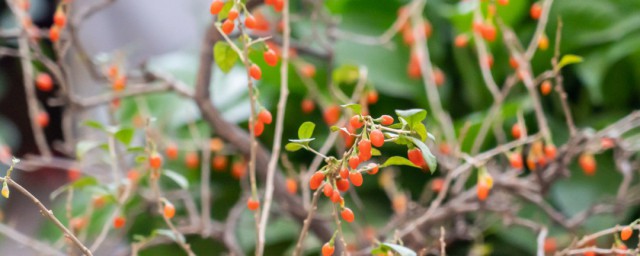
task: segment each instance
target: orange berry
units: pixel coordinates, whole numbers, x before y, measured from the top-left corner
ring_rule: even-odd
[[[295,179],[291,178],[287,178],[286,181],[286,186],[287,190],[290,194],[295,195],[297,192],[297,183]]]
[[[350,123],[352,127],[357,129],[361,128],[364,124],[365,123],[360,120],[360,116],[359,115],[355,115],[350,119]]]
[[[245,23],[244,21],[245,26],[249,29],[256,29],[258,24],[256,20],[252,15],[248,15],[245,19]]]
[[[118,217],[114,218],[113,223],[114,228],[118,229],[123,227],[125,225],[126,221],[126,219],[122,216],[116,216]]]
[[[518,139],[521,137],[522,133],[522,131],[520,125],[517,123],[515,123],[512,127],[511,131],[513,138]]]
[[[381,121],[380,122],[382,125],[387,126],[393,124],[394,120],[393,117],[392,117],[388,115],[384,115],[380,117]]]
[[[199,165],[199,157],[197,153],[195,152],[188,152],[185,156],[185,163],[186,167],[190,169],[194,169],[198,167]]]
[[[631,227],[629,226],[627,226],[623,228],[620,233],[620,238],[624,241],[628,240],[632,235],[633,231]]]
[[[44,73],[40,73],[36,78],[36,86],[40,91],[47,92],[51,91],[53,87],[53,83],[52,79],[48,74]]]
[[[340,192],[337,190],[332,190],[332,195],[331,193],[330,200],[334,203],[338,203],[343,200],[341,196],[340,197]]]
[[[215,0],[211,3],[210,8],[210,12],[212,15],[216,15],[221,11],[224,6],[224,2],[220,0]]]
[[[302,100],[301,104],[301,108],[303,113],[308,114],[314,111],[315,107],[315,103],[310,99],[306,98]]]
[[[86,226],[87,222],[87,218],[77,217],[71,219],[70,224],[74,231],[78,231],[82,229]]]
[[[278,61],[278,57],[273,49],[269,49],[263,53],[263,56],[265,61],[269,66],[273,66],[277,65]]]
[[[212,160],[212,168],[217,171],[223,171],[227,168],[228,162],[228,160],[226,156],[222,155],[216,155]]]
[[[125,89],[127,83],[127,79],[126,76],[120,76],[114,80],[112,86],[113,90],[116,91],[121,91]]]
[[[379,96],[377,91],[375,90],[369,90],[367,94],[367,103],[370,104],[374,104],[378,102]]]
[[[378,164],[373,163],[369,163],[368,166],[370,168],[367,172],[368,174],[373,175],[377,174],[378,170],[379,172],[379,168]]]
[[[324,113],[323,114],[324,121],[329,125],[333,125],[338,122],[339,119],[341,114],[341,110],[339,106],[335,105],[332,105],[325,109]]]
[[[409,62],[407,68],[407,73],[410,79],[418,79],[422,77],[422,75],[420,65],[420,59],[417,55],[413,54],[412,54]]]
[[[284,0],[274,0],[273,6],[275,11],[277,12],[281,12],[283,10],[284,6]]]
[[[81,171],[75,168],[70,168],[67,172],[68,180],[72,182],[80,178],[82,175]]]
[[[454,43],[455,47],[460,48],[466,47],[468,43],[469,39],[467,35],[461,34],[455,37]]]
[[[133,169],[132,169],[127,172],[127,178],[130,182],[134,183],[138,181],[140,175],[137,170]]]
[[[341,167],[341,169],[339,173],[340,177],[343,179],[347,179],[349,175],[349,171],[348,168],[344,167]]]
[[[326,197],[331,197],[333,194],[333,190],[332,186],[328,183],[325,183],[324,187],[323,188],[323,192]]]
[[[595,173],[597,166],[595,159],[593,155],[588,153],[583,153],[579,158],[579,164],[581,167],[584,173],[589,176],[593,176]]]
[[[335,249],[334,246],[328,243],[325,243],[322,248],[322,256],[332,256],[334,252]]]
[[[263,133],[264,129],[264,123],[261,121],[259,120],[255,122],[254,130],[254,134],[257,138],[258,137]]]
[[[54,42],[54,43],[58,41],[60,36],[60,30],[58,26],[54,25],[55,26],[51,26],[49,32],[49,39],[52,41],[50,42]]]
[[[238,17],[239,13],[235,8],[234,8],[230,10],[227,17],[228,17],[228,19],[232,20],[232,21],[236,19]]]
[[[260,203],[259,201],[252,198],[249,198],[247,202],[247,208],[252,211],[254,211],[258,209],[260,205]]]
[[[150,155],[149,160],[149,164],[152,169],[157,169],[161,168],[163,160],[161,156],[159,154],[155,153],[154,153]]]
[[[222,139],[216,137],[211,139],[209,144],[211,152],[217,152],[221,151],[224,147],[224,143],[222,140]]]
[[[352,169],[356,169],[360,163],[360,160],[358,156],[353,156],[348,159],[348,163],[351,168]]]
[[[49,117],[48,113],[44,111],[40,111],[37,116],[36,119],[37,122],[39,126],[43,128],[48,126],[50,120]]]
[[[174,205],[170,203],[166,203],[164,207],[163,212],[165,218],[170,219],[174,217],[175,215],[175,209]]]
[[[601,145],[602,149],[609,149],[614,147],[616,143],[614,139],[610,138],[602,138],[601,141]]]
[[[104,206],[106,202],[106,197],[104,196],[96,196],[95,198],[94,196],[92,203],[95,208],[100,208]]]
[[[419,167],[423,167],[425,164],[424,157],[423,159],[422,151],[418,148],[412,148],[414,149],[409,149],[407,152],[408,159],[415,165]]]
[[[544,252],[550,254],[556,251],[557,250],[557,246],[556,239],[552,237],[549,237],[545,239],[544,244]]]
[[[530,16],[535,20],[539,19],[542,13],[542,8],[540,4],[536,2],[537,3],[532,4],[531,8],[530,9]]]
[[[485,62],[490,69],[491,69],[494,63],[494,59],[492,55],[488,55],[485,60]]]
[[[549,46],[549,40],[547,36],[543,34],[541,38],[539,39],[538,44],[538,48],[543,51],[547,50]]]
[[[518,169],[518,170],[523,168],[523,160],[521,155],[517,153],[514,153],[509,156],[509,160],[511,165],[514,169]]]
[[[519,65],[517,61],[514,57],[510,57],[509,60],[510,66],[514,69],[518,69]]]
[[[118,76],[119,72],[119,67],[117,65],[113,64],[111,65],[110,65],[107,71],[107,76],[112,79],[114,79]]]
[[[350,184],[348,180],[345,178],[343,178],[336,181],[336,185],[339,191],[344,192],[346,192],[349,188]]]
[[[434,76],[434,80],[437,87],[444,85],[445,81],[445,74],[438,68],[436,68],[433,72]]]
[[[484,201],[488,197],[490,189],[488,185],[487,184],[483,182],[479,182],[477,185],[477,196],[480,201]]]
[[[550,159],[555,159],[555,158],[557,151],[556,147],[552,144],[550,144],[545,146],[544,151],[546,158],[552,160]]]
[[[498,4],[501,5],[505,6],[509,4],[509,0],[498,0]]]
[[[249,69],[249,73],[252,78],[256,80],[260,80],[262,75],[262,73],[260,67],[255,64],[252,64]]]
[[[344,208],[341,212],[341,216],[345,221],[350,223],[353,222],[355,217],[354,216],[353,211],[348,208]]]
[[[223,32],[224,33],[228,35],[231,34],[234,29],[235,25],[235,24],[232,20],[228,19],[224,21],[221,27]]]
[[[237,179],[241,179],[245,175],[246,171],[246,164],[243,162],[234,162],[232,166],[232,176]]]
[[[349,179],[354,186],[358,186],[358,187],[362,185],[363,183],[363,178],[361,173],[359,172],[352,172],[350,173],[349,174]]]
[[[167,145],[165,149],[165,154],[170,160],[174,160],[178,158],[178,149],[176,145],[172,143],[172,144]]]
[[[490,42],[491,42],[495,41],[497,33],[496,28],[491,24],[484,24],[481,31],[481,36],[486,40]]]
[[[258,115],[258,120],[266,124],[271,124],[272,122],[272,116],[271,112],[265,109],[263,109]]]
[[[310,179],[310,188],[311,190],[315,190],[321,185],[324,180],[325,176],[322,172],[315,172]]]
[[[305,77],[309,78],[313,78],[315,76],[316,72],[315,66],[310,64],[307,64],[301,67],[301,74]]]
[[[438,193],[439,192],[443,189],[444,183],[444,179],[440,178],[436,178],[432,180],[431,184],[431,188],[434,192]]]
[[[540,86],[540,90],[543,96],[544,95],[549,95],[551,93],[552,87],[551,82],[547,80],[545,80]]]
[[[59,27],[64,27],[66,23],[66,16],[64,12],[59,8],[55,13],[53,19],[55,24]]]
[[[583,256],[596,256],[597,254],[593,251],[588,251],[584,253]]]
[[[400,214],[400,215],[405,213],[406,212],[407,202],[407,197],[403,194],[398,194],[393,198],[392,203],[392,207],[395,213]]]
[[[383,146],[385,141],[383,140],[385,139],[384,135],[381,130],[376,129],[372,131],[371,130],[370,136],[369,134],[371,140],[371,144],[376,147],[381,147]]]

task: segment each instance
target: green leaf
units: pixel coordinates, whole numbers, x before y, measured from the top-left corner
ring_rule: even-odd
[[[101,123],[97,121],[93,120],[87,120],[82,124],[88,127],[94,128],[99,130],[106,131],[106,130],[105,126]]]
[[[98,184],[97,180],[93,177],[86,176],[80,178],[72,183],[62,186],[55,190],[50,194],[50,199],[52,200],[70,188],[78,189],[83,188],[89,186],[94,186],[98,185]]]
[[[389,158],[379,167],[385,167],[393,165],[402,165],[409,166],[417,168],[421,168],[418,166],[417,166],[411,162],[411,161],[404,157],[398,156],[393,156]]]
[[[389,243],[382,243],[377,247],[373,249],[372,248],[371,254],[376,255],[374,254],[381,253],[386,253],[390,251],[394,251],[398,254],[402,256],[417,256],[417,254],[412,250],[406,247],[400,245]]]
[[[235,64],[239,58],[238,54],[237,54],[229,44],[228,42],[220,41],[215,44],[214,49],[214,58],[216,63],[224,73],[228,73]]]
[[[431,152],[429,148],[427,147],[425,143],[416,138],[412,137],[406,137],[408,138],[421,150],[423,157],[426,161],[430,171],[433,175],[437,167],[437,161],[435,157]]]
[[[217,16],[217,21],[221,21],[227,18],[230,11],[233,8],[234,4],[235,1],[227,1]]]
[[[183,189],[187,189],[189,186],[188,180],[181,174],[171,170],[165,169],[162,174],[171,179]]]
[[[379,156],[381,155],[381,151],[375,148],[372,148],[371,151],[371,155],[374,156]]]
[[[331,126],[330,129],[331,132],[335,132],[341,129],[340,127],[336,126]]]
[[[183,235],[179,234],[176,237],[176,233],[168,229],[157,229],[152,232],[153,236],[158,235],[162,235],[168,237],[177,242],[181,242],[184,243],[185,241],[185,239]]]
[[[346,108],[347,108],[351,109],[354,113],[355,114],[361,114],[361,110],[362,108],[360,104],[356,104],[352,103],[351,104],[347,104],[341,105],[341,107]]]
[[[143,152],[145,151],[145,147],[139,146],[135,146],[133,147],[129,147],[127,148],[127,152]]]
[[[290,142],[297,143],[304,145],[306,145],[310,142],[316,139],[314,138],[310,138],[306,139],[289,139]]]
[[[557,71],[568,65],[573,64],[579,63],[583,61],[583,58],[579,56],[570,54],[568,54],[563,56],[558,64],[557,68],[556,72]]]
[[[340,66],[333,71],[332,75],[333,81],[337,84],[350,84],[354,83],[358,80],[359,76],[359,71],[357,66],[353,65],[346,64]]]
[[[315,124],[312,122],[305,122],[299,127],[298,131],[298,135],[299,139],[307,139],[311,138],[312,135],[315,128]]]
[[[417,123],[413,128],[413,129],[420,137],[422,141],[426,141],[427,137],[427,133],[426,126],[422,123]]]
[[[415,126],[416,126],[420,123],[426,118],[427,112],[426,110],[422,109],[411,109],[407,110],[397,110],[395,111],[398,116],[405,120],[411,129],[413,130]]]
[[[145,155],[138,155],[140,156],[136,156],[135,161],[135,162],[139,164],[142,163],[146,162],[147,160],[147,156]]]
[[[287,151],[294,152],[299,150],[304,146],[298,143],[288,143],[285,146],[285,148]]]
[[[101,145],[103,143],[96,141],[90,141],[85,140],[78,142],[76,145],[76,158],[78,159],[82,159],[87,152]]]
[[[128,146],[133,138],[135,131],[133,128],[123,128],[116,132],[114,135],[115,138],[124,144]]]

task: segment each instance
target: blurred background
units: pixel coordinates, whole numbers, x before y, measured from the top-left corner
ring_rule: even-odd
[[[576,124],[581,129],[601,129],[640,107],[640,1],[618,0],[554,0],[546,33],[551,47],[536,52],[531,64],[536,74],[550,69],[558,21],[563,22],[561,53],[583,56],[584,62],[563,69],[564,85]],[[210,2],[206,0],[117,0],[79,25],[77,34],[86,51],[95,62],[105,66],[116,60],[133,73],[143,68],[170,75],[190,86],[194,85],[198,68],[198,56],[203,38],[212,19],[207,10]],[[454,37],[471,32],[472,10],[478,1],[428,0],[424,15],[433,28],[427,45],[433,62],[444,73],[445,79],[439,91],[444,107],[451,115],[458,131],[466,124],[470,125],[467,138],[461,146],[463,151],[469,150],[493,100],[482,79],[475,47],[454,47]],[[332,63],[300,52],[291,67],[295,69],[311,64],[317,71],[312,79],[319,85],[323,100],[331,100],[326,85],[335,67],[365,66],[368,70],[369,85],[379,93],[379,101],[370,107],[371,116],[392,113],[394,109],[429,108],[422,79],[412,79],[408,72],[410,49],[403,41],[402,35],[397,35],[388,44],[368,45],[338,37],[327,42],[334,43]],[[39,154],[30,127],[20,59],[0,52],[0,144],[7,145],[16,157]],[[589,207],[592,203],[607,200],[615,196],[621,176],[613,164],[611,151],[597,156],[598,171],[594,177],[583,175],[576,164],[572,165],[573,177],[555,183],[548,194],[547,200],[562,213],[571,216]],[[398,10],[409,1],[391,0],[322,0],[324,10],[335,19],[339,30],[370,36],[382,34],[398,18]],[[535,235],[529,230],[503,226],[501,220],[488,216],[478,217],[479,225],[486,227],[484,239],[461,239],[449,247],[451,255],[465,255],[479,248],[490,255],[530,255],[535,252]],[[195,104],[173,93],[160,93],[143,97],[150,113],[158,119],[157,125],[167,141],[192,140],[191,126],[195,125],[202,134],[216,134],[203,122]],[[227,74],[215,67],[211,86],[213,102],[222,111],[225,118],[246,128],[249,108],[244,67],[237,65]],[[37,212],[34,207],[16,193],[10,200],[1,200],[3,222],[40,241],[59,242],[60,233]],[[361,226],[375,231],[384,226],[394,213],[390,199],[380,186],[380,182],[366,182],[356,193],[361,201],[353,209]],[[16,172],[14,178],[55,209],[64,209],[64,196],[49,202],[50,192],[68,182],[65,169],[42,167],[26,172]],[[324,50],[317,37],[324,37],[325,24],[311,18],[311,5],[306,1],[291,1],[292,17],[292,38],[318,51]],[[293,138],[299,125],[306,120],[323,125],[322,112],[303,113],[300,107],[302,100],[312,96],[295,71],[288,80],[291,92],[286,113],[284,139]],[[213,218],[224,220],[243,187],[229,173],[230,165],[212,175]],[[515,31],[521,42],[529,42],[537,22],[529,17],[529,8],[535,1],[511,0],[507,6],[497,5],[497,13],[505,24]],[[267,231],[269,255],[289,254],[298,236],[298,225],[285,216],[275,216]],[[69,54],[61,61],[68,64],[71,84],[81,96],[109,92],[110,84],[93,79],[72,47]],[[524,86],[518,84],[507,98],[501,113],[507,132],[516,119],[521,110],[528,124],[536,124],[532,104]],[[413,199],[420,198],[425,184],[442,173],[429,174],[411,169],[389,169],[399,192]],[[259,53],[251,58],[263,68],[263,79],[258,82],[260,103],[275,113],[279,84],[279,67],[266,66]],[[541,98],[556,146],[564,143],[569,136],[559,99],[555,93]],[[50,124],[43,130],[50,146],[62,140],[62,107],[46,104],[57,94],[38,92],[37,97],[50,117]],[[137,214],[131,227],[122,235],[132,240],[135,234],[148,235],[159,222],[157,217],[148,218],[149,209],[139,207],[139,198],[133,198],[126,208]],[[636,206],[618,216],[606,215],[592,218],[574,233],[583,234],[635,220],[640,214]],[[494,59],[492,74],[500,86],[512,71],[507,50],[500,39],[489,45]],[[31,0],[30,14],[36,27],[49,29],[58,3],[53,1]],[[17,47],[16,40],[7,35],[16,28],[16,20],[4,1],[0,5],[0,49]],[[243,250],[249,254],[254,247],[253,218],[245,210],[238,225],[238,239]],[[118,122],[133,126],[140,106],[136,99],[127,98],[114,116]],[[189,241],[196,251],[224,252],[224,246],[191,235]],[[195,185],[200,177],[197,170],[186,168],[182,160],[168,161],[168,168],[182,174]],[[0,254],[30,255],[34,252],[1,237]],[[174,244],[154,246],[144,251],[140,255],[181,255],[182,251]],[[109,106],[100,106],[79,114],[76,119],[109,120]],[[540,210],[522,203],[522,216],[543,223],[551,223]],[[311,153],[297,152],[287,154],[295,166],[308,165],[313,157]],[[269,8],[257,8],[275,31],[281,16]],[[570,242],[570,232],[549,224],[550,232],[562,245]],[[318,125],[312,146],[319,147],[329,133],[328,126]],[[73,206],[79,214],[91,198],[91,193],[78,194]],[[260,140],[264,145],[272,145],[273,126],[267,126]],[[79,11],[99,1],[95,0],[76,0],[70,4]],[[49,41],[42,39],[39,43],[48,56],[56,56]],[[394,155],[402,155],[406,149],[390,147],[384,151]],[[98,213],[92,223],[103,223],[107,215]],[[355,83],[340,83],[342,90],[349,92]],[[91,224],[88,232],[99,232],[101,224]],[[496,145],[490,137],[482,148],[489,149]],[[347,239],[355,239],[352,230],[347,228]],[[323,242],[318,241],[309,251],[318,250]],[[44,66],[34,62],[35,70],[44,71]],[[535,125],[529,125],[530,132],[538,131]],[[237,156],[229,156],[230,162],[237,161]],[[84,174],[93,175],[92,170],[83,170]],[[75,134],[83,134],[83,127]]]

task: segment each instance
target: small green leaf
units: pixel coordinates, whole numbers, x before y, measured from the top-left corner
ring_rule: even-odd
[[[227,1],[217,16],[217,21],[221,21],[227,18],[230,11],[233,7],[234,5],[234,1]]]
[[[402,119],[406,120],[407,123],[412,130],[426,118],[427,112],[426,110],[422,109],[411,109],[407,110],[397,110],[395,111],[398,116]]]
[[[381,154],[380,150],[376,149],[377,148],[372,148],[371,151],[371,155],[374,156],[380,156]]]
[[[301,144],[297,143],[288,143],[285,145],[285,149],[288,151],[293,152],[300,150],[303,146]]]
[[[341,105],[341,107],[346,108],[347,108],[351,109],[354,113],[358,115],[361,114],[362,108],[360,104],[356,104],[352,103],[351,104],[347,104]]]
[[[421,140],[424,141],[426,141],[427,137],[427,133],[426,126],[422,123],[417,123],[413,128],[414,131],[419,135]]]
[[[135,162],[139,164],[142,163],[146,162],[147,160],[147,156],[145,155],[138,155],[140,156],[136,156],[135,161]]]
[[[335,132],[341,129],[340,127],[336,126],[331,126],[330,129],[331,132]]]
[[[315,124],[312,122],[305,122],[299,127],[298,131],[298,135],[299,139],[307,139],[311,138],[312,135],[315,128]]]
[[[214,49],[214,58],[216,63],[224,73],[228,73],[235,64],[239,58],[238,54],[237,54],[229,44],[228,42],[220,41],[215,44]]]
[[[127,152],[144,152],[145,150],[145,148],[141,146],[136,146],[132,147],[128,147],[127,149]]]
[[[135,131],[133,128],[125,128],[121,129],[114,134],[114,137],[121,142],[126,145],[128,145],[132,142],[131,141],[133,138]]]
[[[418,166],[417,166],[411,162],[411,161],[404,157],[398,156],[392,156],[383,163],[380,167],[385,167],[393,165],[402,165],[409,166],[417,168],[421,168]]]
[[[189,185],[188,181],[182,174],[169,170],[164,170],[162,174],[171,179],[176,183],[183,189],[187,189]]]
[[[406,247],[400,245],[389,243],[382,243],[382,245],[389,247],[389,248],[397,253],[401,256],[417,256],[416,252]]]
[[[97,121],[93,120],[87,120],[82,124],[88,127],[94,128],[99,130],[106,131],[106,130],[105,126],[101,123]]]
[[[306,139],[289,139],[290,142],[297,143],[304,145],[306,145],[310,142],[316,139],[314,138],[310,138]]]
[[[406,137],[408,138],[421,150],[423,157],[426,161],[430,171],[433,175],[437,167],[437,161],[435,157],[431,152],[429,148],[423,142],[416,138],[412,137]]]
[[[333,81],[337,84],[350,84],[354,83],[358,80],[359,76],[359,71],[357,66],[345,64],[335,69],[334,70],[332,74]]]
[[[101,142],[95,141],[90,141],[85,140],[78,142],[76,145],[76,158],[78,159],[82,159],[86,153],[95,148],[101,145]]]
[[[570,54],[568,54],[563,56],[558,64],[556,72],[563,68],[563,67],[568,65],[573,64],[579,63],[583,61],[583,58],[579,56]]]
[[[181,242],[184,243],[185,241],[185,239],[183,235],[179,234],[177,235],[172,231],[168,229],[157,229],[152,232],[154,235],[162,235],[168,237],[177,242]]]
[[[136,242],[141,242],[146,240],[148,238],[146,237],[138,234],[134,234],[133,236],[133,240]]]

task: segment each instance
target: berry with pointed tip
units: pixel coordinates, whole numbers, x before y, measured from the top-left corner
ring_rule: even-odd
[[[61,10],[63,9],[58,8],[58,9],[55,13],[53,19],[55,24],[59,27],[61,27],[61,28],[65,26],[67,20],[66,17],[65,13]]]
[[[422,151],[418,148],[412,148],[414,149],[409,149],[407,152],[408,159],[415,165],[419,167],[423,167],[425,164],[424,157],[423,159]]]
[[[595,159],[593,155],[588,153],[583,153],[579,158],[579,164],[586,175],[590,176],[594,175],[596,170],[597,166]]]
[[[345,221],[350,223],[354,221],[354,215],[351,209],[347,208],[344,208],[341,212],[341,216]]]
[[[256,80],[260,80],[262,75],[262,73],[260,67],[255,64],[252,64],[250,67],[249,72],[250,76],[254,79]]]
[[[557,151],[556,146],[552,144],[549,144],[545,146],[544,151],[546,158],[550,160],[555,159],[555,158]]]
[[[349,179],[353,185],[358,187],[362,185],[363,181],[363,178],[361,173],[359,172],[353,172],[349,173]]]
[[[629,226],[627,226],[623,228],[620,233],[620,238],[624,241],[628,240],[632,235],[633,231],[631,227]]]
[[[382,116],[381,117],[381,121],[380,123],[385,126],[387,126],[393,124],[394,120],[393,117],[392,117],[388,115],[384,115]]]
[[[258,120],[266,124],[271,124],[272,122],[272,116],[271,112],[265,109],[263,109],[258,115]]]
[[[256,29],[257,27],[257,22],[255,18],[251,15],[248,15],[245,19],[245,23],[244,21],[245,26],[249,29]]]
[[[269,49],[263,53],[263,57],[265,61],[269,66],[273,66],[277,65],[278,61],[278,57],[273,49]]]
[[[0,193],[1,193],[3,197],[8,198],[9,198],[10,192],[10,191],[7,185],[5,184],[7,183],[3,183],[2,189]]]
[[[514,139],[519,139],[521,137],[522,133],[522,131],[520,125],[517,123],[515,123],[512,127],[511,132]]]
[[[234,8],[230,10],[227,17],[228,17],[228,19],[232,20],[232,21],[236,19],[237,18],[239,14],[238,10],[237,10]]]
[[[353,128],[357,129],[361,128],[364,124],[365,123],[360,120],[360,116],[359,115],[355,115],[350,118],[350,123]]]
[[[252,211],[254,211],[258,209],[260,205],[260,202],[258,200],[251,198],[249,198],[247,202],[247,208]]]
[[[381,130],[377,129],[376,129],[372,131],[371,132],[369,135],[371,142],[372,145],[378,148],[383,146],[385,141],[383,140],[385,139],[384,135]]]
[[[302,112],[306,114],[309,114],[314,111],[315,107],[315,103],[310,99],[306,98],[302,100],[301,105]]]
[[[348,168],[347,168],[343,166],[340,171],[339,174],[342,179],[347,179],[349,175],[349,171]]]
[[[286,187],[289,194],[295,195],[297,192],[297,183],[295,179],[291,178],[287,178],[286,183]]]
[[[154,153],[150,155],[149,160],[149,166],[153,169],[158,169],[163,166],[162,165],[163,160],[161,156],[159,154],[155,153]]]
[[[224,21],[221,27],[222,30],[224,34],[228,35],[231,34],[234,29],[235,25],[234,21],[228,19]]]
[[[323,192],[326,197],[331,197],[333,194],[333,190],[332,186],[328,183],[325,183],[324,187],[323,188]]]
[[[340,118],[341,112],[340,107],[336,105],[332,105],[325,109],[324,113],[323,114],[324,121],[329,125],[333,125],[338,122],[339,118]]]
[[[164,217],[168,219],[172,219],[175,215],[175,210],[176,212],[174,205],[170,203],[166,203],[163,210]]]
[[[552,89],[552,86],[550,81],[546,80],[545,81],[544,80],[540,86],[540,90],[542,94],[543,95],[545,96],[550,94]]]
[[[490,189],[490,188],[487,184],[483,182],[479,182],[477,185],[477,196],[480,201],[484,201],[488,197]]]
[[[481,36],[486,40],[490,42],[491,42],[495,41],[497,33],[495,26],[494,26],[491,24],[484,24],[481,30]]]
[[[369,163],[368,166],[370,168],[367,172],[368,174],[373,175],[377,174],[379,170],[379,165],[375,163]]]
[[[174,160],[178,158],[178,149],[176,145],[172,143],[170,144],[168,144],[165,149],[165,154],[170,160]]]
[[[369,92],[367,94],[367,103],[371,105],[377,103],[379,98],[378,92],[375,90],[369,90]]]
[[[334,246],[329,243],[325,243],[322,248],[322,256],[332,256],[335,250]]]
[[[348,162],[351,169],[356,169],[360,163],[360,160],[358,156],[353,156],[349,158]]]
[[[53,82],[51,76],[45,73],[40,73],[36,78],[36,86],[40,91],[47,92],[51,91],[53,87]]]
[[[360,153],[364,156],[368,156],[364,158],[366,159],[360,159],[360,161],[365,161],[369,159],[371,155],[371,141],[366,139],[362,139],[358,144],[358,149]]]
[[[338,203],[343,200],[341,196],[340,197],[340,192],[337,190],[332,190],[332,193],[330,197],[329,197],[332,202],[334,203]]]
[[[114,228],[118,229],[123,227],[125,225],[126,221],[126,219],[122,216],[118,216],[114,218],[113,223]]]
[[[263,133],[264,129],[264,123],[261,121],[259,120],[255,122],[254,129],[254,134],[257,138],[258,137]]]
[[[211,3],[210,8],[210,13],[213,15],[217,15],[222,10],[224,6],[224,2],[221,0],[215,0]]]
[[[530,9],[530,15],[534,20],[538,20],[540,17],[542,13],[542,8],[540,4],[536,2],[537,3],[532,4],[531,8]]]
[[[514,169],[518,169],[518,170],[523,168],[523,160],[521,155],[517,153],[514,153],[509,156],[509,160],[511,165]]]
[[[343,178],[336,181],[336,185],[339,191],[344,192],[348,190],[350,185],[349,181],[347,179]]]
[[[325,175],[321,172],[317,172],[315,173],[314,173],[309,182],[311,191],[312,190],[315,190],[321,185],[325,178]]]

